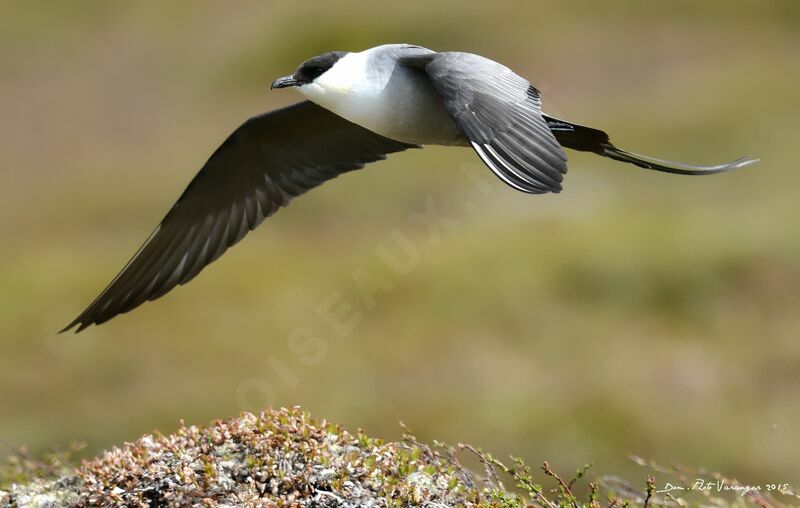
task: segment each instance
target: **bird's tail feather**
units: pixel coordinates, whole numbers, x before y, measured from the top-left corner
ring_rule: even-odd
[[[575,124],[544,115],[546,122],[560,144],[564,147],[582,151],[587,151],[644,168],[668,173],[686,175],[702,175],[718,173],[740,168],[756,163],[758,159],[745,157],[723,164],[708,166],[699,166],[676,162],[667,161],[648,156],[640,155],[617,148],[610,142],[608,134],[600,130]]]

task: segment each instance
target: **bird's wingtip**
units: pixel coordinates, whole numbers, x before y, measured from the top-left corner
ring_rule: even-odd
[[[73,330],[77,325],[77,327],[74,331],[75,335],[80,332],[91,324],[86,322],[81,321],[81,318],[78,318],[56,333],[58,334],[62,334]]]
[[[69,331],[73,328],[74,328],[77,323],[76,322],[72,322],[65,327],[58,331],[57,334],[63,334]]]

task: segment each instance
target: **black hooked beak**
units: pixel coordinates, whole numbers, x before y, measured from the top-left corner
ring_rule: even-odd
[[[272,82],[270,89],[298,86],[299,82],[295,79],[293,75],[281,77]]]

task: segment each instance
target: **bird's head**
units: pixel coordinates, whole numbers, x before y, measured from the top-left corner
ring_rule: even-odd
[[[271,88],[297,87],[311,83],[326,72],[341,58],[348,52],[334,51],[321,54],[309,59],[302,63],[293,74],[281,77],[272,82]]]

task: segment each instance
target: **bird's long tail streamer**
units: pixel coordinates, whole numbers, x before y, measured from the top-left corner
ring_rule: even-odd
[[[703,175],[719,173],[741,168],[756,163],[758,159],[745,157],[726,163],[708,166],[701,166],[663,160],[626,151],[618,148],[611,143],[608,134],[600,130],[575,124],[544,115],[546,122],[560,144],[565,147],[581,151],[587,151],[616,160],[632,164],[644,168],[668,173],[686,175]]]

